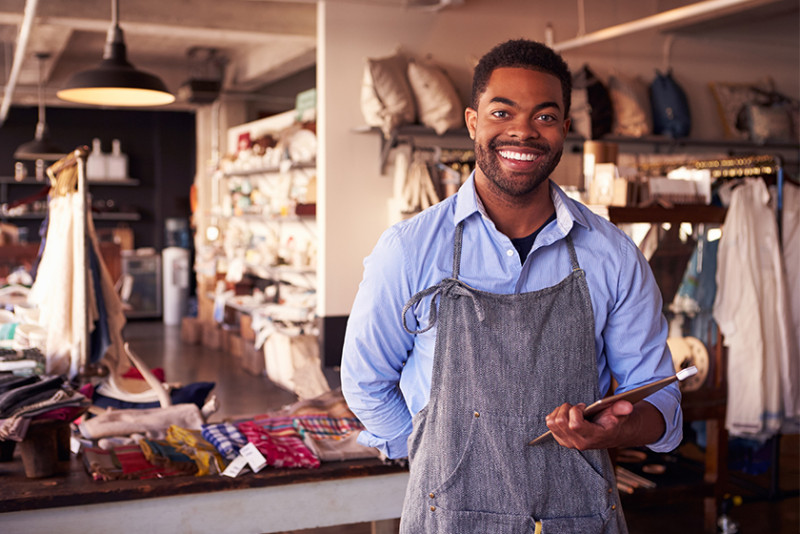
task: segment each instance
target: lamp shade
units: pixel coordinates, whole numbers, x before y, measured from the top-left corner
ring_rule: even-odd
[[[165,105],[174,102],[175,98],[167,89],[164,83],[157,77],[151,74],[137,69],[127,61],[125,45],[123,41],[122,32],[118,25],[114,25],[109,31],[102,62],[96,68],[76,73],[57,94],[58,98],[71,102],[103,106],[140,107]]]
[[[36,160],[55,161],[65,156],[66,152],[57,147],[46,138],[42,139],[38,138],[20,145],[15,152],[13,157],[17,160]]]
[[[49,132],[46,121],[44,99],[43,95],[44,73],[44,63],[49,56],[49,54],[41,52],[36,54],[39,64],[38,101],[38,120],[36,126],[34,139],[19,146],[15,151],[14,158],[18,160],[38,160],[55,161],[66,155],[66,153],[50,141]]]

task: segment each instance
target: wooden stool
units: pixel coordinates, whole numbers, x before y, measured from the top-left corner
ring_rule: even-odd
[[[70,456],[70,424],[66,421],[32,421],[24,438],[19,444],[20,452],[26,476],[30,478],[40,478],[52,476],[58,472],[60,462],[69,462]]]

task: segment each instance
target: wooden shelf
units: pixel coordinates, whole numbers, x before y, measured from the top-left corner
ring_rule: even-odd
[[[625,223],[669,223],[678,224],[683,222],[696,223],[714,223],[723,224],[727,210],[723,207],[707,205],[697,205],[683,204],[668,208],[660,206],[638,207],[615,207],[611,205],[608,209],[609,218],[614,224]]]
[[[254,176],[264,174],[273,174],[280,173],[286,170],[280,166],[275,166],[273,167],[262,167],[251,169],[239,170],[221,171],[222,178],[243,177]],[[316,161],[311,161],[307,162],[293,162],[288,168],[288,170],[303,169],[311,169],[316,167]]]
[[[88,184],[95,186],[138,186],[140,183],[139,179],[128,178],[124,179],[91,179],[87,180]],[[19,181],[12,177],[4,176],[0,176],[0,184],[29,185],[49,186],[49,180],[45,180],[39,181],[32,177],[28,177]]]

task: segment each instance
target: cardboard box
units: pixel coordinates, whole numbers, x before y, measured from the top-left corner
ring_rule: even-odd
[[[181,341],[186,344],[196,345],[201,343],[202,339],[202,325],[199,319],[192,317],[183,317],[181,323]]]
[[[245,340],[252,342],[255,340],[256,336],[255,332],[252,328],[252,318],[249,314],[241,313],[239,318],[240,336]]]
[[[241,366],[244,352],[244,346],[247,342],[238,335],[233,333],[228,336],[227,351]]]
[[[198,319],[202,322],[213,322],[214,318],[214,301],[207,294],[198,292],[197,296],[198,306]]]
[[[245,340],[242,341],[242,367],[247,373],[258,376],[266,373],[265,357],[262,349],[256,349],[253,342]]]
[[[217,350],[222,349],[223,335],[222,331],[216,323],[212,321],[202,321],[201,325],[202,333],[202,345],[210,349]]]

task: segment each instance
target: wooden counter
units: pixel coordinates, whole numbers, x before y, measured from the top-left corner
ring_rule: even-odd
[[[408,477],[407,470],[373,460],[323,463],[319,469],[276,470],[268,467],[256,474],[247,473],[235,478],[219,476],[183,476],[149,480],[93,481],[77,457],[73,456],[68,465],[61,465],[61,475],[38,479],[26,478],[18,454],[13,461],[0,463],[0,531],[34,533],[113,533],[208,532],[266,533],[399,518]]]

